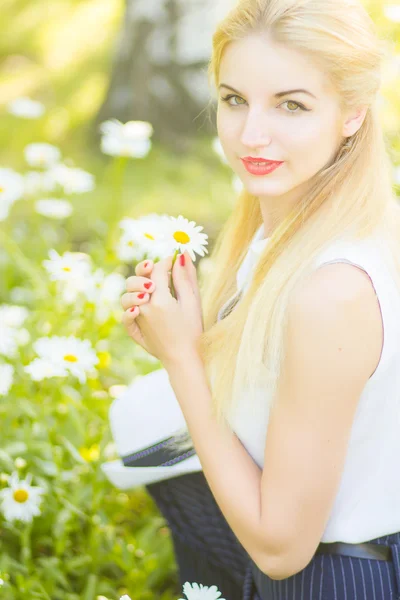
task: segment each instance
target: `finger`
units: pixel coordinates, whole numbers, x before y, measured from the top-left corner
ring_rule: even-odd
[[[127,310],[133,306],[136,306],[147,303],[150,297],[150,294],[143,292],[130,292],[122,295],[120,299],[121,305],[123,310]]]
[[[152,260],[151,259],[147,259],[144,261],[142,261],[137,264],[135,268],[135,274],[139,276],[149,276],[152,271],[154,264]]]
[[[147,292],[151,293],[155,288],[155,283],[150,279],[146,277],[138,276],[131,276],[126,279],[126,288],[127,292]]]
[[[145,342],[140,329],[135,319],[140,315],[140,308],[136,306],[125,311],[122,317],[122,322],[126,329],[128,334],[134,341],[140,345],[148,352],[148,349]]]
[[[153,298],[157,299],[160,295],[169,294],[169,290],[170,278],[169,272],[172,271],[172,262],[173,256],[168,256],[154,264],[152,275],[152,280],[155,284],[155,289],[152,295]]]

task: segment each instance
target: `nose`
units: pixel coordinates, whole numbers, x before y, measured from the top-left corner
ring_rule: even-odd
[[[265,124],[262,117],[259,113],[248,111],[248,115],[244,124],[240,140],[243,145],[249,148],[257,148],[270,146],[271,141],[271,136],[267,132]]]

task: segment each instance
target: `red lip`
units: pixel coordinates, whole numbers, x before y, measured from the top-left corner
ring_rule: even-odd
[[[280,163],[284,161],[277,161],[261,158],[263,157],[256,158],[258,157],[253,157],[249,156],[247,157],[243,157],[242,160],[245,160],[251,162],[256,162],[275,163]]]
[[[261,164],[256,165],[254,161],[247,160],[245,159],[241,159],[244,166],[249,173],[253,175],[259,176],[263,176],[273,172],[283,164],[283,161],[279,162],[275,161],[265,161]]]

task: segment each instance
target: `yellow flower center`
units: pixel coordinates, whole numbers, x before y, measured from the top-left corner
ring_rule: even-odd
[[[87,461],[90,462],[94,462],[98,460],[100,456],[100,450],[98,444],[93,444],[90,448],[82,447],[79,450],[80,455]]]
[[[145,233],[144,236],[145,237],[154,241],[154,238],[151,234]]]
[[[0,193],[4,192],[4,188],[0,186]]]
[[[190,242],[190,238],[186,232],[180,231],[176,231],[173,236],[175,240],[179,243],[186,244],[186,243]]]
[[[64,356],[64,359],[65,361],[73,363],[73,362],[77,362],[78,360],[76,356],[71,354],[68,354]]]
[[[71,268],[69,267],[64,267],[61,269],[67,272],[70,272],[71,270]]]
[[[23,503],[27,501],[29,497],[29,496],[28,492],[24,489],[18,489],[17,491],[16,489],[13,495],[15,501],[21,503]]]
[[[131,247],[135,246],[134,245],[133,241],[129,241],[127,245]]]

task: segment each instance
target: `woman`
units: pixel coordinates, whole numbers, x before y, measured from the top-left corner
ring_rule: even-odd
[[[398,470],[400,413],[400,216],[391,181],[391,167],[378,114],[382,50],[372,22],[361,3],[355,0],[240,0],[214,32],[210,73],[219,92],[217,122],[219,138],[230,165],[245,187],[213,250],[215,270],[207,280],[201,306],[195,270],[187,251],[173,266],[171,256],[155,264],[151,274],[154,290],[139,303],[134,292],[143,290],[142,278],[127,279],[127,293],[122,298],[125,326],[133,340],[162,361],[181,407],[207,482],[227,522],[249,555],[250,566],[244,592],[246,600],[286,598],[315,600],[400,598],[400,474]],[[170,294],[167,271],[171,270],[177,299]]]

